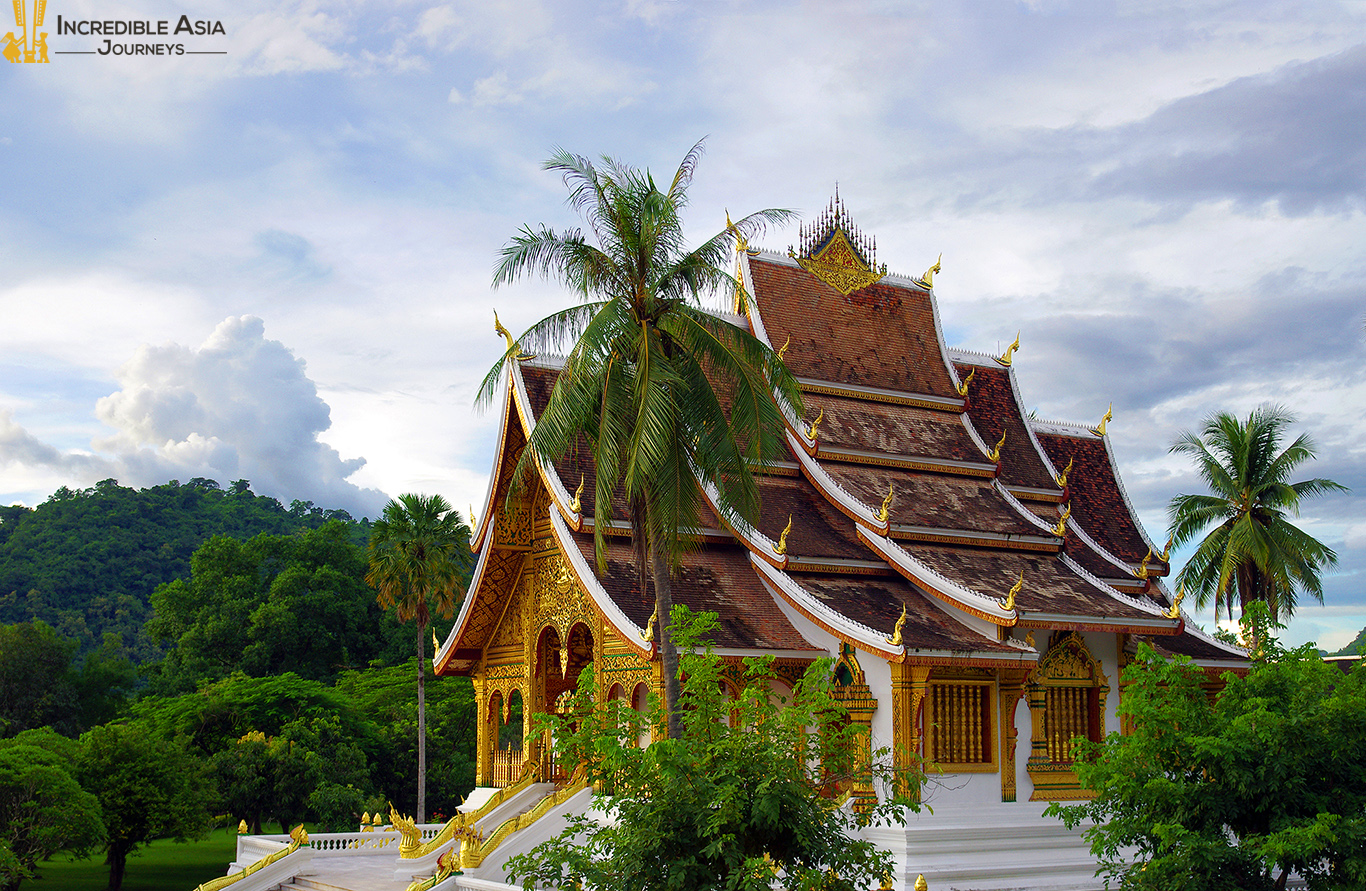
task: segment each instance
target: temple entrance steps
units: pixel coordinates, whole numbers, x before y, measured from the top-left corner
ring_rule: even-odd
[[[934,806],[934,813],[909,814],[905,826],[868,827],[862,835],[896,856],[895,888],[910,888],[918,874],[923,874],[932,890],[942,891],[1100,891],[1105,883],[1095,875],[1096,862],[1080,830],[1068,830],[1058,819],[1042,816],[1046,802],[996,803],[968,807]]]

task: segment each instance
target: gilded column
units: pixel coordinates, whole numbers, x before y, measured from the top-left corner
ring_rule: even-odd
[[[476,711],[476,786],[492,786],[492,749],[493,741],[496,737],[496,728],[490,726],[488,710],[488,686],[485,672],[479,671],[473,676]]]

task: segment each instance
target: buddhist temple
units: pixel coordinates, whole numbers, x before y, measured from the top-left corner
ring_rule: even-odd
[[[1071,740],[1117,730],[1121,669],[1141,641],[1194,659],[1211,677],[1246,665],[1245,655],[1192,627],[1164,579],[1170,570],[1165,549],[1146,534],[1124,490],[1103,419],[1094,426],[1038,421],[1025,412],[1013,368],[1020,340],[999,356],[948,348],[933,294],[938,262],[920,277],[891,274],[837,199],[782,253],[738,244],[735,273],[742,288],[727,318],[776,349],[802,388],[806,417],[787,417],[788,454],[761,474],[762,513],[752,527],[708,517],[672,586],[675,602],[719,615],[714,647],[727,660],[768,653],[794,679],[817,657],[834,659],[839,694],[875,749],[916,753],[942,770],[921,793],[933,807],[898,827],[867,830],[898,859],[894,886],[908,888],[922,872],[934,888],[1096,888],[1095,865],[1083,840],[1040,814],[1048,802],[1086,797],[1072,769]],[[435,659],[437,673],[472,677],[479,711],[476,801],[528,779],[552,780],[557,770],[549,745],[528,735],[531,714],[554,710],[584,671],[594,672],[599,695],[641,705],[661,684],[660,662],[652,640],[653,593],[640,590],[624,505],[598,510],[591,459],[579,453],[539,465],[531,480],[514,487],[512,471],[549,398],[560,367],[553,357],[527,357],[509,364],[489,488],[471,541],[477,562],[466,601]],[[594,566],[593,531],[597,523],[609,524],[606,571]]]

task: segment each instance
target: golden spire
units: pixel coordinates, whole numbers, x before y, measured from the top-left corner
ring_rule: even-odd
[[[534,359],[535,355],[523,354],[520,348],[510,333],[501,323],[495,309],[495,333],[505,338],[508,344],[507,355],[519,361]]]
[[[469,503],[469,512],[468,512],[470,527],[471,531],[475,530],[478,526],[473,506]]]
[[[936,261],[924,274],[921,278],[922,282],[929,287],[933,287],[933,275],[941,271],[942,257],[942,251]]]
[[[1057,524],[1052,528],[1052,535],[1061,537],[1065,534],[1067,521],[1070,517],[1072,512],[1070,502],[1065,508]]]
[[[248,834],[249,830],[246,822],[243,818],[239,823],[238,830],[237,830],[239,835],[243,835]]]
[[[1066,488],[1069,475],[1073,467],[1074,461],[1074,457],[1069,457],[1069,462],[1062,472],[1054,479],[1060,488]]]
[[[1112,418],[1112,402],[1096,428],[1091,428],[1096,435],[1102,436],[1106,435],[1107,424]]]
[[[642,635],[642,640],[648,643],[653,642],[657,620],[657,608],[652,614]]]
[[[1180,606],[1185,594],[1185,587],[1184,582],[1179,585],[1171,606],[1169,610],[1164,613],[1165,618],[1176,619],[1180,618]]]
[[[786,339],[784,344],[776,352],[776,356],[780,361],[784,361],[786,352],[790,346],[791,340],[790,333]]]
[[[1007,430],[1003,429],[1001,437],[996,445],[988,455],[989,459],[992,463],[999,463],[1001,450],[1006,440]]]
[[[581,474],[581,479],[575,491],[569,507],[572,513],[579,514],[582,512],[581,497],[585,483],[585,477]]]
[[[1170,551],[1174,540],[1174,536],[1169,536],[1164,547],[1164,549],[1160,556],[1161,561],[1165,563],[1169,562]]]
[[[1001,357],[997,357],[996,360],[1001,365],[1008,367],[1012,364],[1012,356],[1014,352],[1020,348],[1020,334],[1017,330],[1016,338]]]
[[[808,433],[808,437],[814,441],[817,437],[817,432],[819,427],[823,420],[823,406],[819,412],[815,420],[810,423]]]
[[[726,213],[726,231],[734,236],[736,240],[736,251],[746,250],[748,247],[747,241],[742,234],[731,220],[727,208]]]
[[[907,618],[907,608],[903,603],[903,611],[895,624],[892,637],[885,638],[888,642],[894,646],[901,646],[903,642],[902,634],[904,625]]]
[[[1023,570],[1021,570],[1019,578],[1009,591],[1005,600],[1000,602],[1004,610],[1012,612],[1015,608],[1015,604],[1016,596],[1023,587]]]
[[[923,875],[924,874],[919,874],[915,883],[913,891],[928,891],[928,885]]]
[[[787,551],[787,538],[792,528],[793,522],[793,518],[790,513],[788,523],[782,531],[778,542],[774,549],[775,553],[779,555],[786,555]]]
[[[957,388],[958,395],[961,397],[967,397],[969,385],[975,377],[975,367],[970,370],[968,375]]]
[[[441,646],[436,632],[434,626],[432,626],[432,641],[434,649],[434,652],[439,652]]]
[[[893,487],[890,482],[888,492],[882,502],[878,513],[877,518],[880,523],[886,523],[889,518],[889,511],[893,498]]]

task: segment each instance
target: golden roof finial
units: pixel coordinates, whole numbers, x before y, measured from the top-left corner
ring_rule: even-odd
[[[968,375],[957,388],[958,395],[965,398],[968,394],[969,385],[975,377],[975,367],[970,370]]]
[[[434,649],[434,652],[439,652],[441,647],[435,628],[433,625],[431,629],[432,635],[432,641]]]
[[[1027,632],[1024,640],[1025,644],[1031,648],[1035,648],[1036,644],[1033,631]]]
[[[1060,488],[1066,488],[1069,475],[1073,467],[1074,461],[1074,457],[1069,457],[1068,463],[1064,469],[1055,479]]]
[[[791,340],[790,333],[786,339],[784,345],[777,350],[776,355],[780,361],[784,361],[786,352],[790,346]]]
[[[907,607],[903,603],[903,609],[901,614],[894,626],[893,636],[885,638],[892,646],[901,646],[903,643],[903,630],[907,617]]]
[[[1000,439],[988,455],[989,459],[992,463],[999,463],[1001,450],[1006,440],[1007,430],[1004,428]]]
[[[309,843],[309,836],[305,829],[303,824],[299,824],[289,834],[291,841],[295,842],[301,846]]]
[[[238,831],[237,829],[239,835],[243,835],[248,834],[249,830],[245,819],[243,819],[239,822]]]
[[[1106,435],[1107,425],[1112,418],[1112,410],[1113,406],[1112,402],[1107,409],[1098,426],[1090,429],[1097,435],[1102,436]]]
[[[1000,602],[1004,610],[1009,611],[1013,611],[1015,607],[1016,596],[1023,587],[1023,570],[1021,570],[1019,578],[1009,591],[1006,598]]]
[[[581,474],[581,479],[575,491],[569,507],[572,513],[579,514],[582,512],[581,497],[585,483],[585,476]]]
[[[653,642],[657,620],[657,608],[648,620],[646,628],[642,635],[642,640],[648,643]]]
[[[473,506],[470,503],[468,512],[470,527],[471,531],[475,530],[478,526]]]
[[[1180,618],[1180,605],[1185,595],[1185,587],[1184,582],[1179,585],[1171,606],[1169,610],[1164,613],[1165,618],[1176,619]]]
[[[1070,503],[1065,508],[1057,524],[1053,528],[1051,533],[1055,536],[1061,537],[1065,534],[1067,522],[1072,513]]]
[[[736,225],[732,222],[727,209],[725,212],[726,216],[726,231],[733,235],[736,240],[736,247],[737,251],[748,249],[747,241]]]
[[[877,518],[880,523],[886,523],[889,518],[889,512],[894,493],[893,486],[890,482],[888,492],[882,502],[878,513]]]
[[[928,885],[923,875],[924,874],[919,874],[915,883],[913,891],[928,891]]]
[[[1003,355],[996,358],[996,361],[1003,366],[1009,367],[1012,363],[1012,354],[1020,348],[1020,332],[1017,331],[1016,339],[1008,347]]]
[[[790,513],[788,522],[786,526],[782,531],[778,542],[774,548],[775,553],[779,555],[786,555],[787,551],[787,538],[792,528],[793,522],[793,518]]]
[[[495,333],[505,338],[508,344],[507,355],[519,361],[534,359],[535,355],[523,354],[520,348],[510,333],[501,323],[495,309]]]
[[[1139,568],[1135,572],[1136,577],[1144,580],[1148,579],[1150,574],[1148,565],[1153,555],[1152,549],[1150,547],[1141,562]]]
[[[823,406],[819,412],[817,417],[809,424],[808,437],[814,441],[817,437],[818,429],[823,420]]]
[[[1164,547],[1164,549],[1160,556],[1161,561],[1165,563],[1169,562],[1170,551],[1174,540],[1174,536],[1169,536]]]
[[[941,271],[942,259],[942,251],[936,261],[924,274],[921,279],[924,284],[933,288],[933,275]]]

